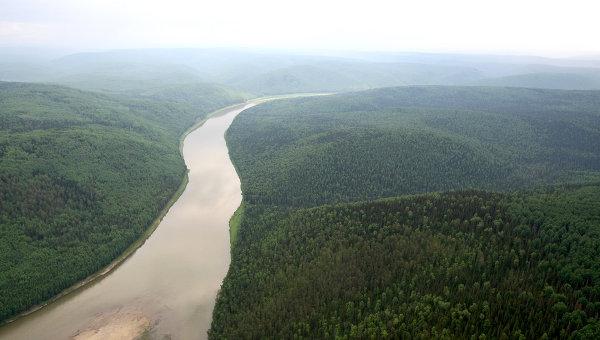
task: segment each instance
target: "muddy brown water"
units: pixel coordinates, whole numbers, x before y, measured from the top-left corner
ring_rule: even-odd
[[[189,173],[189,181],[184,191],[146,242],[112,272],[88,285],[51,303],[37,311],[0,328],[0,339],[69,339],[75,337],[79,339],[119,339],[134,338],[141,335],[153,339],[204,339],[209,328],[216,295],[230,263],[230,251],[228,221],[241,201],[240,181],[230,160],[224,138],[224,133],[236,115],[253,104],[228,109],[208,120],[184,139],[183,154]]]

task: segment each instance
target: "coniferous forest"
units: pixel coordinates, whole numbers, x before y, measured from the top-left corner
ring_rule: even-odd
[[[478,87],[401,87],[327,96],[276,101],[244,111],[233,123],[226,135],[231,157],[240,175],[245,204],[232,250],[232,263],[217,300],[209,337],[215,339],[260,338],[268,335],[274,338],[490,338],[511,339],[559,338],[598,339],[600,330],[600,92]]]
[[[156,89],[145,95],[109,95],[87,92],[54,85],[0,82],[0,297],[0,322],[50,298],[106,266],[143,234],[179,188],[186,175],[186,168],[179,151],[179,139],[185,130],[214,110],[241,101],[242,97],[217,86],[205,85],[188,88],[167,87]]]
[[[152,231],[152,223],[177,195],[186,179],[186,166],[180,154],[180,140],[189,128],[213,111],[253,97],[297,92],[360,91],[272,100],[245,110],[234,121],[225,135],[229,154],[241,180],[243,203],[230,221],[231,265],[216,300],[208,336],[212,339],[278,338],[337,338],[341,339],[416,338],[530,339],[543,338],[599,339],[600,335],[600,98],[596,72],[583,61],[570,61],[582,67],[504,63],[499,65],[493,57],[452,57],[459,65],[444,65],[442,56],[396,56],[397,61],[353,61],[315,57],[166,49],[73,54],[36,68],[0,63],[0,78],[47,83],[0,82],[0,323],[46,301],[107,266]],[[182,319],[193,332],[209,325],[190,322],[191,315],[169,311],[175,339]],[[151,337],[165,314],[154,317],[151,328],[141,330]],[[20,325],[25,336],[35,321],[34,317]],[[211,198],[211,185],[201,185],[207,196]],[[498,87],[532,84],[540,88]]]
[[[173,340],[336,339],[600,340],[600,1],[438,0],[376,1],[318,0],[296,1],[0,0],[0,340]]]

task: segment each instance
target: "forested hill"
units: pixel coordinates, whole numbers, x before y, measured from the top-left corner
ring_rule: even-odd
[[[210,335],[214,339],[263,338],[266,334],[273,338],[340,339],[541,339],[556,338],[597,339],[600,335],[600,187],[595,185],[507,195],[473,191],[403,197],[369,202],[296,209],[284,209],[263,205],[247,205],[233,255],[232,263],[217,300]]]
[[[592,89],[600,89],[600,75],[592,70],[584,74],[562,73],[531,73],[514,75],[496,78],[484,79],[476,82],[480,85],[493,86],[504,86],[536,88],[561,89],[581,90]]]
[[[241,172],[242,186],[246,201],[278,204],[309,205],[331,202],[351,201],[404,194],[472,188],[500,190],[521,188],[536,185],[599,179],[600,172],[600,92],[481,87],[399,87],[344,94],[270,102],[246,111],[235,120],[228,132],[228,141],[234,162]]]
[[[406,87],[272,102],[244,111],[235,119],[226,136],[232,158],[241,178],[244,202],[237,216],[231,266],[218,297],[209,338],[333,338],[346,339],[411,338],[534,339],[557,338],[600,339],[600,127],[600,92],[590,92],[468,87]]]
[[[190,89],[159,88],[136,98],[123,96],[113,97],[51,85],[0,82],[0,322],[49,298],[108,264],[141,236],[181,184],[186,170],[178,149],[180,135],[198,119],[223,106],[242,101],[241,97],[223,88],[210,85],[200,85]]]

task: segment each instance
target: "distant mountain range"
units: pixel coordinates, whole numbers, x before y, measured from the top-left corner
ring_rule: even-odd
[[[561,89],[600,89],[600,61],[593,59],[564,59],[524,56],[406,53],[341,53],[326,55],[295,54],[269,51],[253,51],[218,49],[140,49],[136,50],[119,50],[71,54],[45,61],[24,58],[22,62],[14,57],[0,57],[0,80],[59,83],[73,87],[110,92],[143,90],[153,86],[196,83],[217,83],[255,95],[276,94],[296,92],[334,92],[406,85],[475,85]]]

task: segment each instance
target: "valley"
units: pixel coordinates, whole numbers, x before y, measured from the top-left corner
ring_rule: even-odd
[[[359,53],[328,56],[213,49],[151,49],[77,53],[41,62],[0,61],[0,135],[0,321],[0,339],[94,339],[381,338],[560,338],[595,339],[600,333],[600,261],[600,95],[596,61],[516,56]]]
[[[183,157],[189,170],[187,174],[188,180],[163,217],[158,221],[153,233],[147,234],[139,248],[106,275],[58,299],[47,306],[0,328],[0,338],[15,339],[50,338],[57,339],[134,338],[144,335],[159,338],[167,337],[193,339],[202,339],[210,324],[215,297],[228,268],[230,249],[229,245],[228,220],[241,201],[239,180],[229,159],[223,136],[226,129],[239,112],[255,104],[238,105],[219,111],[186,137],[183,143]]]

